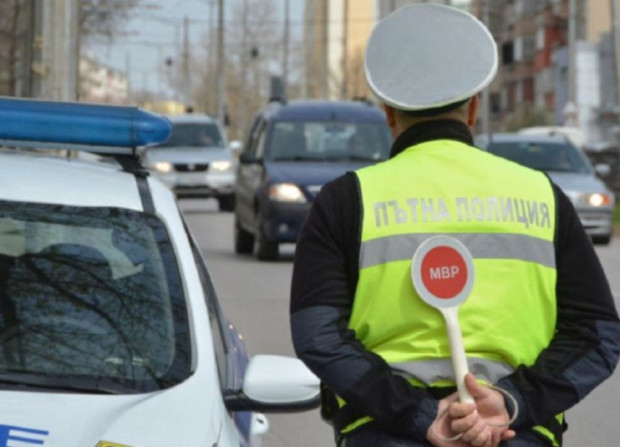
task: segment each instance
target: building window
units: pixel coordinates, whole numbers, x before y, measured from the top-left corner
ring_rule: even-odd
[[[514,56],[514,48],[512,40],[511,42],[507,42],[502,45],[502,58],[504,65],[508,65],[513,63],[515,61]]]
[[[539,50],[543,50],[545,46],[545,30],[544,26],[539,26],[536,33],[536,49]]]
[[[514,42],[514,60],[515,62],[522,61],[523,59],[523,37],[517,37]]]

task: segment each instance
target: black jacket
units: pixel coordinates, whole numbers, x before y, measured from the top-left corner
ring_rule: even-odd
[[[426,433],[437,412],[437,398],[428,391],[410,386],[405,379],[393,374],[382,358],[364,348],[347,325],[357,284],[361,220],[361,201],[357,179],[354,174],[348,173],[324,186],[315,201],[297,243],[292,283],[290,307],[293,342],[297,354],[328,387],[343,398],[359,413],[371,415],[382,430],[420,440],[425,439]],[[613,373],[620,353],[620,323],[608,282],[589,238],[586,234],[570,201],[557,186],[553,185],[557,204],[556,233],[555,239],[557,274],[557,316],[556,333],[549,347],[542,352],[534,365],[520,368],[497,384],[515,395],[519,406],[519,417],[511,427],[521,429],[549,421],[554,415],[570,408]],[[473,145],[471,133],[464,123],[444,120],[422,123],[407,129],[393,144],[391,157],[414,144],[437,139],[453,139]]]

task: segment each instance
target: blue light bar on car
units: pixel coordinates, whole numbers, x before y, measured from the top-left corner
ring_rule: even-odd
[[[0,144],[7,146],[56,148],[109,153],[132,153],[135,148],[147,146],[165,142],[170,136],[172,127],[168,119],[136,107],[104,105],[73,102],[66,102],[0,97]]]

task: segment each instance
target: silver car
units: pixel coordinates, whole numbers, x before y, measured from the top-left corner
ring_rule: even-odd
[[[576,147],[567,139],[560,137],[511,133],[499,133],[490,136],[484,135],[476,137],[476,145],[489,152],[531,168],[546,172],[571,200],[587,233],[591,236],[593,242],[599,244],[608,244],[613,234],[613,212],[615,200],[614,194],[596,174],[609,169],[607,165],[593,167],[585,153]]]
[[[214,198],[218,200],[220,211],[232,211],[234,206],[235,158],[227,143],[223,132],[217,121],[206,115],[192,115],[170,116],[169,118],[172,123],[172,133],[167,142],[146,149],[142,155],[142,163],[156,174],[162,181],[172,189],[178,198]]]

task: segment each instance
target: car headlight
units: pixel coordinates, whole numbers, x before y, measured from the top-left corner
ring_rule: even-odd
[[[232,162],[228,161],[216,161],[212,163],[211,162],[211,166],[214,170],[219,171],[227,171],[232,169]]]
[[[581,202],[593,207],[597,207],[610,206],[613,202],[612,198],[609,194],[601,193],[592,193],[590,194],[583,194],[580,198]]]
[[[152,168],[161,173],[168,173],[172,171],[172,164],[168,162],[162,161],[158,162],[156,162],[152,167]]]
[[[269,192],[269,196],[270,200],[284,202],[291,202],[302,203],[306,202],[306,198],[300,188],[294,184],[290,183],[282,183],[278,184],[270,185]]]

